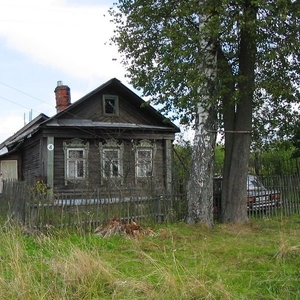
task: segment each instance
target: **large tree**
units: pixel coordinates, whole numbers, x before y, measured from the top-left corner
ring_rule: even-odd
[[[163,112],[172,112],[184,122],[194,122],[196,130],[191,175],[188,194],[189,198],[189,222],[201,222],[212,225],[212,157],[216,127],[215,116],[218,116],[219,125],[225,132],[225,161],[223,175],[222,213],[221,217],[223,222],[247,222],[246,200],[246,184],[251,138],[255,131],[253,124],[263,124],[260,128],[266,130],[281,127],[271,113],[288,108],[283,115],[290,114],[298,100],[299,74],[299,18],[300,14],[299,1],[283,0],[272,1],[264,0],[241,0],[233,1],[211,0],[171,0],[120,0],[111,11],[116,27],[114,40],[123,56],[123,63],[127,69],[130,82],[137,88],[142,89],[145,96],[150,96],[156,104],[163,104]],[[269,117],[262,118],[262,113]]]

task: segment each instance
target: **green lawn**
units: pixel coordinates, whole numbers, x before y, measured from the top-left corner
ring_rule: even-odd
[[[287,218],[262,219],[252,221],[246,225],[216,225],[212,230],[199,225],[189,225],[182,223],[153,226],[155,235],[132,239],[122,236],[103,238],[96,235],[54,230],[47,235],[27,234],[13,227],[3,227],[0,233],[0,299],[165,299],[300,299],[300,215]]]

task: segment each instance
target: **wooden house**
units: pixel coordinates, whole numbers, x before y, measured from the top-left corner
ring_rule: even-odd
[[[150,186],[166,191],[172,191],[172,166],[173,158],[172,143],[179,128],[167,119],[118,80],[113,78],[75,102],[71,104],[70,88],[58,81],[55,91],[57,113],[52,117],[41,114],[12,136],[0,144],[0,172],[4,181],[9,178],[27,181],[33,184],[37,180],[42,180],[55,194],[64,193],[81,193],[85,191],[117,190],[124,191],[129,188],[145,188]]]

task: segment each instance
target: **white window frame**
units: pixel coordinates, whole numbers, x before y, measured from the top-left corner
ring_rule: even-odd
[[[142,149],[137,149],[136,152],[136,177],[139,178],[147,178],[152,176],[153,166],[153,157],[152,159],[153,154],[153,150],[148,148],[144,148]],[[149,158],[148,157],[146,158],[141,157],[141,153],[143,152],[150,153]]]
[[[67,159],[66,157],[67,163],[67,179],[75,180],[78,179],[82,179],[85,177],[86,171],[86,156],[85,149],[83,148],[68,148],[67,151]],[[70,153],[71,151],[82,152],[82,156],[81,154],[80,157],[70,157]],[[75,165],[71,167],[72,163],[73,164]],[[79,165],[83,164],[82,165],[82,166]]]
[[[119,97],[116,95],[111,95],[105,94],[107,95],[103,95],[102,99],[103,105],[103,115],[106,116],[119,116]],[[110,100],[114,101],[114,111],[112,112],[107,112],[106,109],[106,102]]]
[[[100,156],[101,164],[101,181],[102,185],[105,181],[110,180],[117,180],[121,182],[123,181],[123,159],[124,147],[123,143],[119,144],[116,140],[112,139],[111,139],[104,143],[99,143]],[[109,151],[117,153],[117,156],[116,161],[109,162],[109,158],[104,154],[109,152],[111,152]],[[113,168],[115,164],[116,162],[117,164],[117,169],[118,171],[116,176],[114,172]],[[106,165],[107,161],[109,164],[109,176],[107,176],[107,170]]]
[[[88,177],[88,161],[89,143],[84,144],[82,140],[78,139],[73,139],[68,143],[64,142],[63,145],[64,152],[65,156],[64,161],[65,159],[65,184],[66,186],[68,181],[82,181],[87,179]],[[82,151],[82,157],[74,157],[74,158],[69,155],[71,151]],[[79,164],[82,164],[82,174],[79,174]],[[74,170],[74,174],[71,174],[71,170]],[[74,163],[74,167],[70,166]]]
[[[151,142],[150,140],[144,140],[146,139],[139,141],[139,145],[134,145],[133,149],[135,153],[135,175],[136,179],[143,179],[150,178],[154,176],[154,158],[156,154],[156,144]],[[140,152],[145,151],[150,152],[150,158],[148,161],[148,163],[140,157]],[[144,170],[140,169],[144,167]]]
[[[115,148],[107,148],[103,149],[103,169],[102,167],[103,173],[103,178],[115,178],[120,177],[121,173],[120,154],[120,150]],[[115,158],[115,156],[111,157],[108,157],[111,155],[106,155],[111,152],[117,154]],[[107,168],[108,166],[108,170]]]

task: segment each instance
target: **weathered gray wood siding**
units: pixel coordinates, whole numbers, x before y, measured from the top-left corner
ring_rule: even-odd
[[[92,96],[88,99],[83,104],[73,108],[72,113],[65,115],[64,118],[77,119],[79,118],[93,120],[91,121],[106,122],[129,123],[135,124],[154,125],[160,126],[164,125],[160,122],[158,122],[152,118],[150,119],[146,113],[145,108],[141,107],[136,107],[135,105],[131,104],[130,99],[125,98],[121,95],[116,94],[115,90],[106,89],[102,93],[98,93]],[[103,95],[108,95],[106,94],[117,95],[119,98],[119,116],[108,116],[103,114]]]
[[[28,144],[24,147],[22,161],[22,177],[27,179],[26,180],[33,184],[37,180],[35,179],[43,174],[41,174],[40,153],[40,142],[41,141],[37,140],[33,142],[29,144]]]
[[[85,139],[84,142],[89,142],[88,165],[88,175],[85,181],[68,182],[65,186],[65,161],[63,147],[63,142],[68,142],[72,139],[55,138],[54,141],[55,146],[54,151],[54,193],[81,191],[92,190],[104,188],[106,183],[102,182],[101,162],[99,148],[99,141],[105,142],[103,139]],[[164,150],[164,140],[151,140],[156,146],[156,151],[153,163],[153,176],[151,180],[147,179],[142,179],[136,180],[136,171],[135,154],[133,150],[133,142],[139,142],[127,139],[120,140],[118,141],[124,145],[123,159],[123,175],[122,182],[120,181],[115,184],[115,189],[119,189],[146,188],[150,188],[150,185],[154,189],[163,189],[165,181]]]

